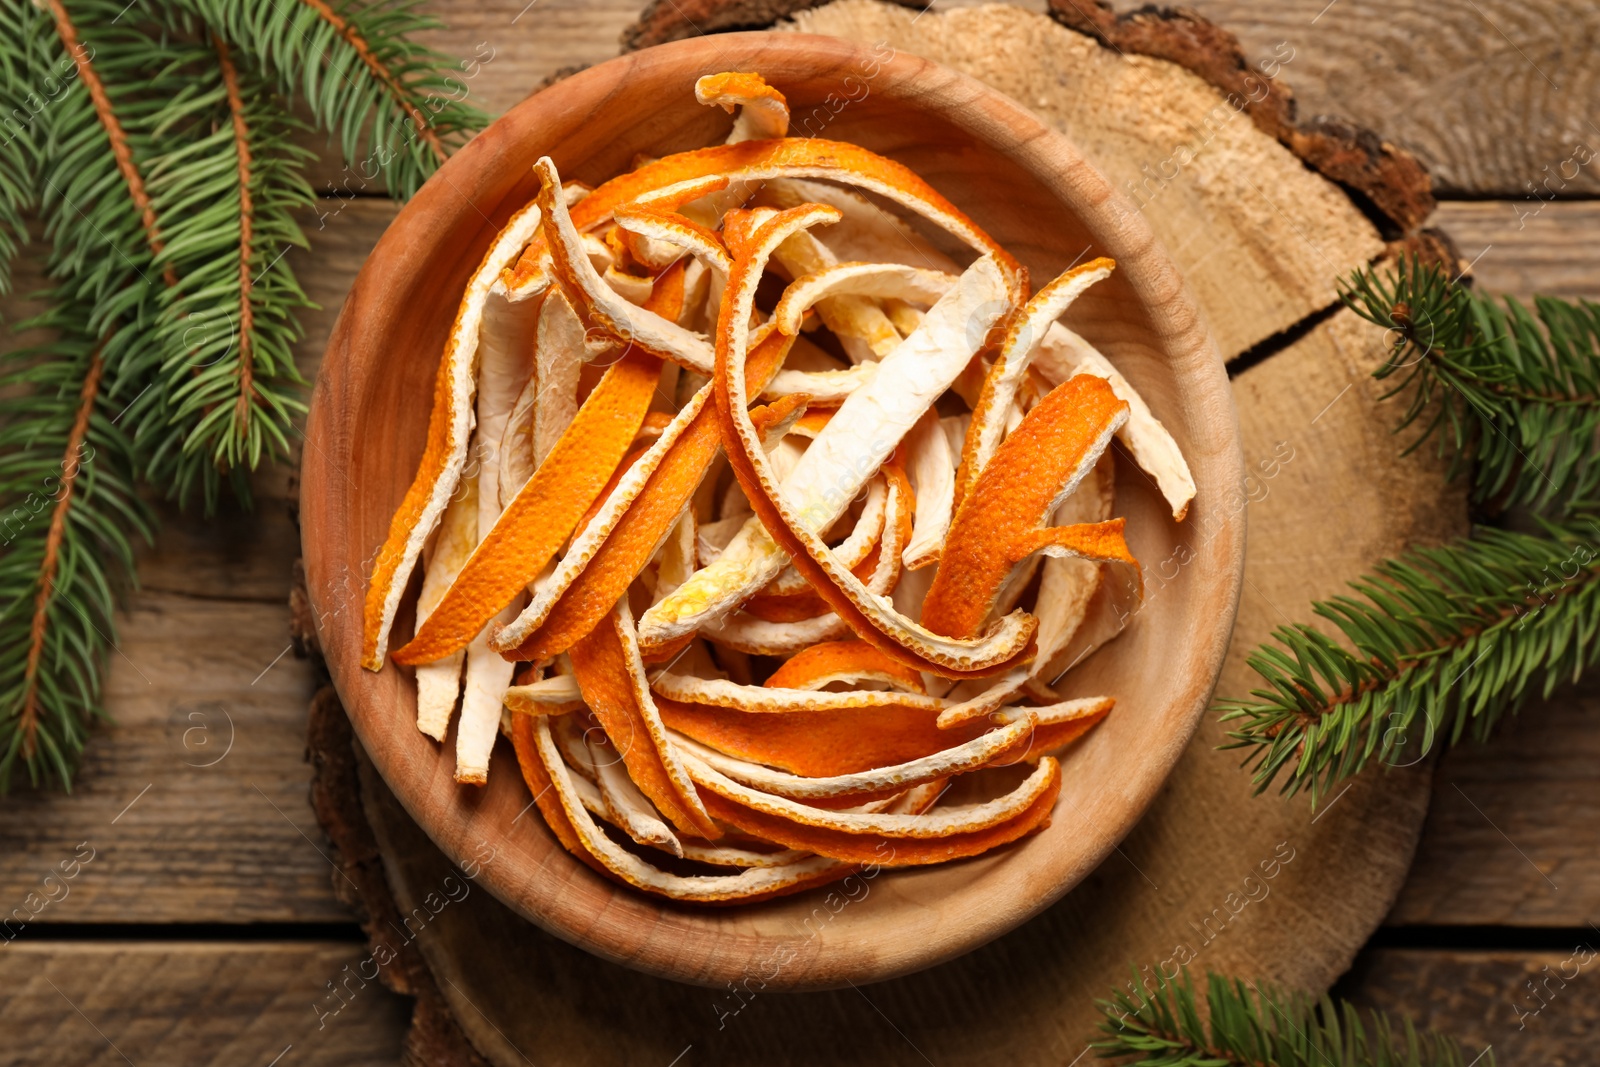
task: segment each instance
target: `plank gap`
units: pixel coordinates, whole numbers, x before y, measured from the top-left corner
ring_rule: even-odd
[[[1483,951],[1515,950],[1528,952],[1569,950],[1575,945],[1592,941],[1597,931],[1591,926],[1531,927],[1504,925],[1405,925],[1379,927],[1368,943],[1368,949],[1478,950]]]
[[[294,922],[252,922],[248,923],[198,922],[153,923],[149,922],[83,922],[31,923],[15,936],[17,941],[35,943],[91,942],[102,943],[248,943],[302,941],[342,942],[364,944],[367,937],[357,922],[298,921]]]

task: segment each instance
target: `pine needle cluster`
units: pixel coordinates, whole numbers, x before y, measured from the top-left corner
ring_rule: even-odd
[[[1246,698],[1218,701],[1222,721],[1231,726],[1229,748],[1244,749],[1258,792],[1278,781],[1286,794],[1308,789],[1314,802],[1375,759],[1392,766],[1414,764],[1437,745],[1488,737],[1496,723],[1535,694],[1545,696],[1600,660],[1600,523],[1595,504],[1600,475],[1595,436],[1600,424],[1600,305],[1536,298],[1535,311],[1475,294],[1430,264],[1404,259],[1391,274],[1363,270],[1345,287],[1345,299],[1360,315],[1393,331],[1391,351],[1376,377],[1402,376],[1394,392],[1405,405],[1397,430],[1421,427],[1409,447],[1434,439],[1471,484],[1471,496],[1482,512],[1513,508],[1525,533],[1482,524],[1470,536],[1439,547],[1413,549],[1351,584],[1351,593],[1312,606],[1343,639],[1306,623],[1280,627],[1248,660],[1266,684]]]
[[[1364,1015],[1352,1005],[1285,992],[1270,986],[1209,974],[1203,1012],[1187,972],[1175,980],[1159,978],[1139,995],[1121,990],[1099,1004],[1106,1017],[1101,1027],[1107,1038],[1095,1045],[1099,1055],[1130,1067],[1226,1067],[1240,1064],[1255,1067],[1468,1067],[1458,1044],[1443,1035],[1418,1032],[1409,1021],[1398,1030],[1379,1012]],[[1474,1067],[1494,1067],[1491,1051],[1474,1062]]]
[[[0,357],[0,746],[0,790],[21,767],[31,781],[68,781],[89,720],[100,713],[100,677],[111,646],[114,595],[132,576],[132,542],[152,534],[137,486],[213,509],[225,487],[248,502],[249,474],[262,463],[290,456],[305,387],[291,354],[308,301],[284,254],[307,243],[296,218],[315,201],[304,172],[312,153],[298,146],[297,98],[354,167],[407,196],[483,121],[443,58],[407,38],[432,24],[401,0],[0,0],[0,293],[11,288],[14,262],[31,240],[48,281],[43,315],[14,325]],[[22,330],[56,338],[45,345],[23,344]]]
[[[1473,502],[1498,509],[1524,507],[1553,513],[1593,509],[1600,500],[1600,452],[1594,445],[1600,422],[1600,305],[1535,296],[1532,311],[1513,298],[1488,299],[1448,278],[1438,266],[1409,256],[1394,271],[1360,270],[1342,289],[1342,298],[1356,313],[1392,332],[1390,351],[1376,378],[1397,380],[1387,397],[1405,396],[1407,405],[1397,430],[1415,429],[1408,451],[1432,440],[1454,465],[1453,476],[1469,472]]]

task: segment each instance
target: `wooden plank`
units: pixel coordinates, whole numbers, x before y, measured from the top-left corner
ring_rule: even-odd
[[[0,903],[13,918],[43,923],[343,921],[351,917],[332,895],[330,865],[307,799],[308,768],[303,758],[306,706],[313,689],[310,667],[289,652],[288,605],[232,602],[149,592],[137,595],[119,619],[120,645],[111,660],[105,698],[115,724],[96,729],[71,794],[20,792],[6,799],[6,817],[0,824]],[[62,889],[43,880],[80,851],[90,857]],[[60,899],[44,905],[28,894],[52,894]]]
[[[1515,201],[1442,202],[1432,222],[1452,235],[1465,259],[1476,260],[1472,271],[1479,287],[1490,293],[1510,293],[1524,300],[1536,293],[1570,299],[1600,299],[1600,253],[1591,237],[1600,230],[1600,203],[1581,201],[1531,205]]]
[[[1538,1064],[1553,1067],[1593,1063],[1593,1038],[1600,1021],[1600,1001],[1591,990],[1600,935],[1587,932],[1574,938],[1573,948],[1547,952],[1380,949],[1365,951],[1337,990],[1363,1007],[1411,1017],[1418,1025],[1451,1033],[1462,1043],[1465,1062],[1471,1065],[1491,1045],[1497,1062],[1504,1065]]]
[[[1591,118],[1597,92],[1590,58],[1600,27],[1600,8],[1574,0],[1479,0],[1466,4],[1435,4],[1411,0],[1193,0],[1187,5],[1235,33],[1252,61],[1281,55],[1283,44],[1294,50],[1282,76],[1295,91],[1301,117],[1327,114],[1350,119],[1413,151],[1430,168],[1442,193],[1505,196],[1534,206],[1554,193],[1591,195],[1600,190],[1600,131]]]
[[[1517,717],[1504,724],[1488,746],[1467,743],[1441,760],[1421,846],[1405,889],[1388,921],[1393,924],[1580,926],[1600,912],[1600,680],[1592,677],[1546,701],[1531,702]]]
[[[14,944],[0,955],[0,1032],[5,1032],[4,1062],[15,1067],[182,1064],[233,1067],[282,1063],[284,1067],[392,1065],[399,1061],[408,1004],[373,981],[362,982],[359,972],[375,973],[364,945],[332,942],[290,941],[247,945],[206,943]],[[348,990],[337,1002],[327,986],[331,981]]]

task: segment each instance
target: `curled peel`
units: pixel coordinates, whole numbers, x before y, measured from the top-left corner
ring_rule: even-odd
[[[738,108],[740,113],[727,143],[757,139],[780,138],[787,134],[790,115],[785,97],[757,74],[743,73],[721,73],[702,77],[695,84],[695,94],[698,102],[707,105],[719,105],[731,112]]]
[[[955,499],[959,503],[994,454],[1004,433],[1009,429],[1008,416],[1015,410],[1019,387],[1026,381],[1028,367],[1051,325],[1090,285],[1109,276],[1115,265],[1110,259],[1100,258],[1068,270],[1038,291],[1008,326],[993,365],[985,379],[973,414],[957,479]]]
[[[1009,616],[981,637],[950,640],[902,616],[837,561],[815,531],[833,521],[862,482],[853,472],[881,464],[959,371],[1007,305],[1003,279],[992,261],[981,258],[925,317],[919,331],[897,348],[868,388],[855,393],[813,443],[780,491],[747,411],[726,398],[744,394],[743,353],[748,343],[748,321],[756,283],[770,253],[794,231],[839,216],[837,210],[812,206],[786,210],[756,232],[748,258],[737,259],[718,329],[717,396],[732,468],[768,534],[767,547],[753,537],[756,564],[738,577],[745,580],[732,590],[707,580],[695,591],[703,596],[707,587],[724,603],[737,601],[752,576],[763,584],[779,571],[785,551],[835,613],[858,634],[892,656],[920,668],[960,677],[991,673],[1023,655],[1034,624],[1025,613]],[[712,567],[721,567],[733,551],[732,546]],[[704,570],[674,596],[694,586]],[[669,599],[651,609],[661,615]]]
[[[1127,416],[1127,407],[1104,380],[1085,375],[1064,382],[1044,398],[1000,446],[957,511],[937,573],[923,605],[923,623],[940,632],[958,637],[981,632],[1011,570],[1034,552],[1060,553],[1096,560],[1112,560],[1137,566],[1122,537],[1123,520],[1056,528],[1043,526],[1049,515],[1089,472]]]
[[[472,404],[476,389],[475,358],[485,305],[493,289],[503,285],[500,272],[540,227],[542,215],[536,204],[522,208],[497,236],[467,286],[439,368],[425,449],[416,477],[392,519],[389,534],[377,554],[364,605],[362,665],[373,671],[383,668],[390,632],[402,595],[427,540],[455,492],[465,464],[473,417]]]

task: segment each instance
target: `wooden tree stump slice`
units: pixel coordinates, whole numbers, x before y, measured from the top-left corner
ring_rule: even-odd
[[[1093,1003],[1136,970],[1173,973],[1179,963],[1322,991],[1335,980],[1388,910],[1407,871],[1428,803],[1430,765],[1368,772],[1314,811],[1306,798],[1255,797],[1235,753],[1217,751],[1225,732],[1212,718],[1203,724],[1155,805],[1102,868],[1041,916],[967,956],[920,973],[862,988],[803,994],[763,993],[759,974],[737,989],[707,990],[647,977],[588,955],[525,922],[481,891],[421,922],[413,941],[462,1032],[488,1061],[605,1064],[759,1062],[774,1064],[921,1062],[960,1064],[1071,1063],[1084,1052],[1099,1019]],[[1295,137],[1229,103],[1224,91],[1173,60],[1125,53],[1043,16],[1004,6],[921,14],[870,0],[840,0],[779,26],[878,42],[940,61],[991,83],[1058,125],[1124,190],[1185,144],[1200,147],[1143,205],[1153,227],[1179,263],[1223,350],[1233,364],[1248,478],[1237,494],[1251,527],[1243,602],[1219,693],[1241,695],[1255,683],[1244,658],[1275,626],[1309,617],[1309,605],[1409,543],[1444,539],[1465,529],[1465,502],[1429,456],[1402,457],[1390,429],[1395,413],[1369,375],[1383,355],[1381,333],[1335,305],[1336,280],[1384,253],[1383,234],[1347,193],[1292,152]],[[454,870],[367,766],[358,785],[345,773],[333,788],[360,791],[392,896],[368,911],[412,915]],[[1421,204],[1415,191],[1368,185],[1366,203]],[[1183,562],[1147,561],[1152,599]],[[1364,174],[1414,175],[1403,155]],[[1422,221],[1398,210],[1382,221],[1398,233]],[[1195,45],[1226,49],[1229,36],[1216,32]],[[1238,67],[1236,54],[1211,64],[1224,72]],[[832,920],[819,897],[815,923]],[[869,891],[894,893],[892,878]]]

